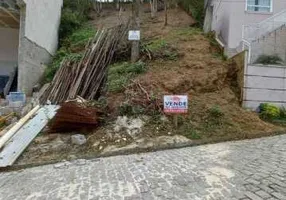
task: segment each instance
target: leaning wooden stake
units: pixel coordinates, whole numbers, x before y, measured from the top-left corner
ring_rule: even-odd
[[[14,126],[5,134],[0,138],[0,149],[4,148],[3,147],[13,136],[29,119],[39,110],[40,106],[39,105],[37,106],[33,109],[25,116],[21,119],[20,119],[18,123],[14,124],[16,125]]]

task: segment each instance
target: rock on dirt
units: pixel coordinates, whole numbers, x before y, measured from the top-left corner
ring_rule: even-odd
[[[114,127],[114,132],[118,133],[119,132],[123,130],[124,131],[133,138],[135,138],[140,132],[141,134],[142,128],[145,123],[141,118],[129,118],[126,116],[119,116],[116,121]]]
[[[84,135],[80,134],[75,134],[77,135],[72,135],[71,138],[72,144],[78,145],[82,145],[86,143],[87,141],[86,137]]]

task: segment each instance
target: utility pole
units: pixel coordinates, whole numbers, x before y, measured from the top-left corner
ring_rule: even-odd
[[[140,0],[133,0],[132,7],[132,26],[133,30],[140,30],[140,20],[139,16],[140,12]],[[138,40],[134,40],[132,41],[131,58],[131,62],[135,62],[139,59],[140,47],[140,41]]]

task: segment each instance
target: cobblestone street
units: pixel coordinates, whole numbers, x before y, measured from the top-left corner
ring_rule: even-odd
[[[78,160],[71,163],[66,162],[27,169],[16,172],[0,173],[0,200],[33,199],[49,200],[64,199],[68,200],[77,199],[97,199],[108,200],[119,199],[129,200],[176,199],[181,200],[185,199],[192,200],[200,199],[229,200],[235,199],[270,200],[275,199],[286,200],[286,135],[266,138],[234,142],[230,142],[171,150],[136,155],[120,156],[90,160]]]

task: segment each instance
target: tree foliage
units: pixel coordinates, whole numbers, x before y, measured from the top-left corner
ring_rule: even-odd
[[[60,27],[59,31],[59,35],[60,39],[61,40],[66,37],[72,32],[77,29],[80,28],[83,23],[88,20],[89,16],[89,12],[92,6],[90,0],[64,0]]]

